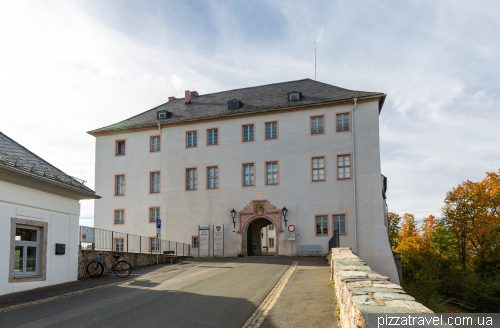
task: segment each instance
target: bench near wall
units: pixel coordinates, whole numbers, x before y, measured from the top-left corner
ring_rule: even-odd
[[[370,313],[433,313],[432,311],[420,303],[415,302],[414,298],[406,294],[400,285],[394,284],[389,281],[389,278],[372,271],[370,267],[357,256],[353,254],[350,248],[332,248],[327,257],[331,267],[331,276],[335,282],[335,289],[337,300],[337,304],[340,309],[340,322],[342,328],[367,327],[368,320],[367,315]]]

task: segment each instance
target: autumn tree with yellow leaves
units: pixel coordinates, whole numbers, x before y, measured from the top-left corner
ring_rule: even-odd
[[[500,312],[500,170],[494,173],[488,173],[483,181],[475,182],[467,180],[447,192],[441,214],[442,218],[438,220],[435,216],[429,215],[419,225],[412,214],[406,213],[401,217],[395,213],[389,213],[389,236],[393,250],[401,254],[405,289],[423,303],[436,310],[440,310],[439,303],[451,298],[470,305],[480,312]],[[395,222],[399,223],[398,228],[394,227]]]

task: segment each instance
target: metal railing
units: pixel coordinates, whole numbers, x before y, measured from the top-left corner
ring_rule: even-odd
[[[161,255],[165,251],[174,251],[177,256],[190,256],[190,244],[160,239],[153,237],[142,236],[113,231],[90,227],[80,226],[79,248],[82,250],[107,251],[113,252],[142,253],[156,254],[158,251]]]
[[[335,223],[334,224],[334,231],[333,236],[329,241],[329,250],[330,252],[331,248],[336,248],[340,247],[339,232],[339,223],[337,222]]]

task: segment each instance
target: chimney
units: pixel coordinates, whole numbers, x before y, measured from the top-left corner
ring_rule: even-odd
[[[187,104],[191,102],[191,92],[188,90],[186,90],[185,93],[185,103]]]
[[[168,97],[168,100],[169,102],[176,99],[175,96],[172,96]]]
[[[191,97],[195,97],[199,96],[198,92],[196,91],[191,91]]]

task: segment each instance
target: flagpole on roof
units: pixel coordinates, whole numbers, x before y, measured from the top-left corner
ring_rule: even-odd
[[[316,43],[314,39],[314,51],[315,59],[314,57],[315,61],[315,82],[316,80]]]

